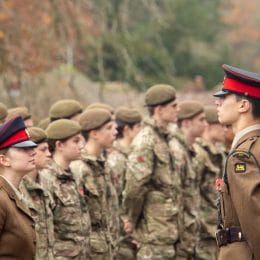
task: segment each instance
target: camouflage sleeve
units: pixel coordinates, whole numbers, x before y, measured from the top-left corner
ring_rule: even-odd
[[[75,161],[70,164],[70,168],[76,181],[77,185],[82,187],[93,194],[97,194],[99,193],[97,189],[96,181],[93,175],[93,173],[88,164],[81,160],[76,160],[78,161]]]
[[[181,189],[180,193],[179,208],[179,217],[178,221],[179,229],[180,242],[177,246],[177,255],[184,259],[188,259],[189,257],[193,255],[197,241],[198,228],[198,193],[196,190],[196,175],[194,171],[191,166],[191,161],[188,155],[188,151],[177,139],[173,138],[169,143],[170,150],[173,162],[174,162],[174,169],[177,175],[180,175]]]
[[[133,149],[128,158],[126,176],[126,182],[125,189],[123,193],[123,204],[125,212],[127,216],[134,226],[138,219],[142,210],[143,203],[145,195],[148,190],[148,183],[151,178],[153,171],[153,164],[154,154],[150,140],[143,136],[139,137],[133,145]]]

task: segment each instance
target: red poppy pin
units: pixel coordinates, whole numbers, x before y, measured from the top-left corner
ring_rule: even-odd
[[[82,187],[78,188],[78,190],[79,194],[83,197],[85,194],[84,193],[84,189],[85,188]]]
[[[219,191],[220,189],[221,183],[222,185],[223,179],[222,178],[218,178],[217,180],[216,178],[215,187],[216,191]]]
[[[142,156],[138,156],[137,159],[138,162],[144,162],[144,157]]]

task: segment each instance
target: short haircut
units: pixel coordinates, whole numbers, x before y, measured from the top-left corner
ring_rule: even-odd
[[[124,137],[123,133],[125,125],[126,126],[128,126],[131,130],[134,126],[134,125],[138,124],[141,122],[128,123],[121,120],[116,119],[117,129],[117,138],[119,139]]]
[[[252,114],[254,118],[260,118],[260,99],[255,98],[243,95],[235,94],[236,96],[237,101],[239,101],[243,99],[245,99],[249,101],[251,103],[252,107]]]

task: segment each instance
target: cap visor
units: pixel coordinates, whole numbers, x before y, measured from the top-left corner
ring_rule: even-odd
[[[229,94],[230,94],[230,92],[226,90],[221,90],[219,91],[214,94],[213,95],[213,96],[218,97],[223,97]]]
[[[11,147],[20,148],[30,148],[37,147],[37,144],[31,141],[32,140],[28,140],[26,141],[22,141],[24,142],[17,143],[11,146]]]

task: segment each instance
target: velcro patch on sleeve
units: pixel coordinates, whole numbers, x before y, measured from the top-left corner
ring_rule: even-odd
[[[234,165],[234,169],[235,173],[242,173],[246,172],[246,163],[237,163]]]

